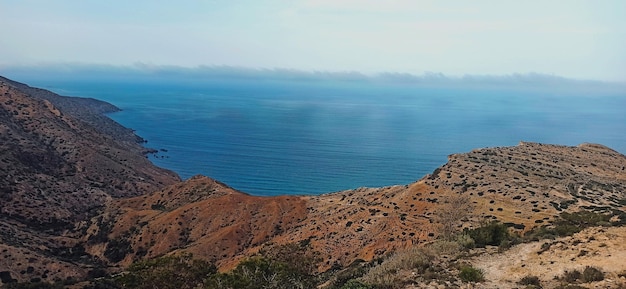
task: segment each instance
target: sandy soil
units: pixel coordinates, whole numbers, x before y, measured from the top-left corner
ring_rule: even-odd
[[[615,227],[607,228],[598,227],[587,229],[573,236],[518,245],[505,252],[497,254],[477,256],[472,261],[473,265],[484,270],[487,281],[476,288],[523,288],[525,287],[516,283],[525,276],[538,276],[544,288],[553,288],[562,283],[554,278],[559,277],[566,271],[578,270],[582,272],[585,266],[594,266],[605,272],[605,280],[581,285],[590,288],[626,288],[626,278],[617,276],[626,272],[626,227]]]

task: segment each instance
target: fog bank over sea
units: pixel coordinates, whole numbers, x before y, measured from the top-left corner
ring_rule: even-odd
[[[230,66],[210,66],[202,65],[195,67],[156,65],[137,63],[131,66],[98,65],[73,63],[63,64],[49,64],[13,66],[0,67],[0,73],[8,76],[33,80],[89,80],[96,81],[160,82],[165,79],[172,83],[194,83],[198,81],[236,79],[318,81],[343,81],[406,84],[434,86],[438,85],[455,86],[484,86],[499,85],[523,87],[530,89],[536,86],[540,86],[544,89],[563,89],[567,87],[573,89],[582,89],[589,92],[600,91],[625,91],[626,83],[618,83],[595,80],[575,79],[566,78],[555,75],[530,72],[526,73],[514,73],[506,75],[456,75],[452,76],[437,72],[426,72],[420,75],[395,72],[382,72],[374,74],[366,74],[355,71],[306,71],[294,69],[276,68],[253,68]]]
[[[450,77],[437,73],[426,73],[419,76],[395,73],[368,75],[355,72],[309,72],[281,69],[251,69],[221,66],[189,68],[154,66],[140,64],[130,67],[92,66],[75,65],[1,68],[1,75],[64,95],[98,98],[112,103],[124,110],[110,116],[148,140],[147,146],[162,150],[151,159],[158,165],[174,170],[184,178],[199,174],[208,175],[247,193],[262,195],[295,194],[316,194],[366,186],[375,187],[398,184],[407,184],[420,178],[446,162],[447,155],[482,147],[515,145],[520,141],[575,145],[585,142],[602,143],[625,154],[626,147],[626,86],[622,84],[567,79],[555,76],[538,74],[515,74],[504,76],[470,76]]]

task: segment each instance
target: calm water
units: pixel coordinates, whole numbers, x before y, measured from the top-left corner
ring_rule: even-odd
[[[398,184],[407,184],[420,178],[446,162],[448,155],[482,147],[516,145],[520,140],[569,145],[587,142],[602,143],[624,153],[626,149],[626,94],[591,95],[572,89],[527,89],[500,87],[480,88],[450,88],[364,82],[230,80],[177,83],[111,83],[55,81],[29,83],[66,95],[92,97],[113,103],[124,110],[110,116],[147,139],[149,147],[164,150],[151,160],[158,165],[176,171],[183,179],[200,173],[218,179],[237,189],[256,195],[315,194],[367,186],[374,187]]]

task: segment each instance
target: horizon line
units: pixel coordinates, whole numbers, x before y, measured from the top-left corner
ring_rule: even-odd
[[[193,66],[158,64],[139,62],[125,65],[115,64],[71,62],[49,62],[47,63],[0,65],[0,73],[6,73],[51,72],[68,74],[89,72],[94,73],[121,73],[141,75],[166,76],[182,75],[193,76],[210,76],[233,77],[237,76],[250,77],[272,77],[307,80],[322,79],[351,80],[378,80],[409,83],[416,82],[462,82],[466,81],[479,82],[517,82],[521,81],[530,82],[545,82],[601,84],[616,85],[626,85],[626,81],[582,78],[575,78],[555,74],[532,71],[528,72],[515,72],[500,74],[479,73],[449,74],[442,72],[424,71],[420,74],[409,72],[381,70],[377,72],[368,73],[356,70],[325,70],[276,67],[253,67],[218,64],[202,64]]]

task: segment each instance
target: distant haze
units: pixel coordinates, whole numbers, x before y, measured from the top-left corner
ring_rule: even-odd
[[[503,75],[536,73],[570,78],[626,82],[626,1],[617,0],[595,1],[441,1],[409,0],[387,1],[361,0],[233,1],[185,0],[173,2],[160,0],[114,1],[87,1],[3,0],[0,5],[0,73],[10,67],[69,64],[74,65],[106,65],[119,66],[140,65],[155,66],[168,65],[191,68],[202,66],[246,67],[253,69],[280,69],[304,71],[358,72],[370,75],[388,72],[418,75],[431,72],[460,77],[466,74]]]

